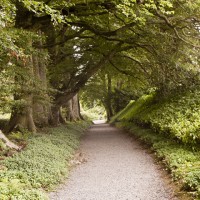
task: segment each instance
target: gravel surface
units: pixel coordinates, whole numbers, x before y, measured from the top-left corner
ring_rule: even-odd
[[[93,125],[84,138],[83,138],[81,146],[81,155],[84,155],[86,162],[75,167],[71,172],[71,174],[66,184],[62,185],[56,192],[50,194],[50,199],[53,200],[169,200],[173,199],[173,190],[165,182],[161,177],[161,174],[153,159],[137,141],[132,141],[131,138],[120,130],[107,124],[100,124],[98,125]]]

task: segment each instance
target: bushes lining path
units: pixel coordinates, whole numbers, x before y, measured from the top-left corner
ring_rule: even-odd
[[[166,165],[168,169],[172,174],[174,179],[180,183],[182,189],[192,194],[194,198],[200,199],[200,149],[199,145],[200,137],[200,111],[199,107],[200,103],[200,90],[193,90],[163,99],[159,98],[156,92],[140,97],[137,101],[130,102],[128,106],[111,119],[111,123],[114,123],[121,127],[128,129],[144,141],[151,144],[152,147],[155,151],[158,157],[161,158]]]
[[[173,196],[173,188],[169,187],[161,177],[160,173],[151,156],[146,153],[142,146],[136,141],[131,141],[131,138],[121,130],[106,124],[101,124],[97,125],[93,125],[85,135],[82,140],[80,149],[87,161],[83,164],[76,167],[71,173],[67,184],[62,185],[58,191],[50,194],[51,200],[108,200],[146,200],[176,200]]]

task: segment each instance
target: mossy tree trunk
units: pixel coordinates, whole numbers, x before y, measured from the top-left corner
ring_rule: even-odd
[[[10,120],[8,126],[6,130],[8,132],[10,132],[16,129],[18,130],[27,129],[32,132],[36,132],[36,127],[33,118],[33,83],[34,75],[33,62],[33,58],[30,52],[29,52],[32,48],[32,44],[33,42],[31,36],[29,37],[24,42],[26,43],[24,49],[25,47],[27,56],[20,56],[18,57],[13,61],[18,68],[21,73],[15,76],[15,81],[18,86],[19,84],[19,89],[14,95],[14,99],[21,103],[20,106],[15,106],[12,111]],[[17,2],[16,5],[17,9],[16,11],[16,15],[15,28],[26,29],[24,28],[28,26],[29,18],[31,18],[31,15],[27,15],[27,11],[24,11],[23,6],[21,3]],[[25,17],[28,20],[24,20]]]

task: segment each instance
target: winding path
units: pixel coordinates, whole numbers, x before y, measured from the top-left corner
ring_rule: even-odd
[[[154,162],[153,159],[143,148],[137,141],[131,141],[130,137],[117,128],[109,126],[108,124],[101,124],[97,125],[93,125],[89,130],[82,140],[81,151],[85,156],[88,161],[74,168],[71,173],[70,177],[65,185],[62,185],[57,192],[50,194],[50,199],[53,200],[168,200],[175,199],[173,196],[173,191],[165,182],[161,177],[158,167]]]

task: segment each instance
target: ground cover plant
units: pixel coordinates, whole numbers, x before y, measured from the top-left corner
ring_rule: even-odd
[[[146,143],[150,144],[158,157],[166,164],[167,168],[172,174],[174,180],[178,180],[181,185],[182,189],[194,194],[195,198],[200,198],[200,170],[199,166],[200,162],[199,133],[200,122],[199,107],[200,102],[199,98],[200,92],[197,90],[171,97],[162,101],[158,101],[155,93],[153,94],[146,95],[140,98],[134,103],[127,107],[122,111],[111,121],[119,127],[127,129]]]
[[[155,132],[161,133],[169,136],[178,140],[183,143],[187,144],[192,145],[199,142],[200,136],[200,114],[199,116],[200,108],[200,93],[199,89],[194,91],[186,92],[184,94],[172,96],[166,99],[162,100],[157,100],[156,93],[145,95],[140,98],[129,108],[125,108],[123,112],[113,121],[135,121],[136,123],[151,127]]]
[[[25,147],[25,151],[15,155],[11,158],[4,159],[4,155],[10,156],[14,153],[0,141],[0,158],[4,160],[0,163],[1,177],[0,183],[2,199],[9,195],[18,200],[24,189],[23,198],[28,195],[32,198],[42,198],[38,192],[38,188],[46,189],[55,184],[64,173],[60,170],[56,171],[53,163],[57,164],[61,169],[64,165],[64,161],[56,162],[54,156],[64,159],[64,154],[70,155],[76,145],[76,139],[70,132],[76,128],[79,133],[79,126],[54,129],[44,136],[36,131],[46,127],[56,127],[67,122],[77,121],[85,119],[102,119],[107,118],[108,122],[115,115],[111,122],[133,122],[152,129],[156,132],[171,138],[179,143],[188,145],[196,151],[200,138],[199,130],[200,126],[199,106],[200,102],[200,93],[198,89],[200,81],[199,59],[200,51],[200,36],[199,32],[200,22],[200,0],[189,1],[185,0],[117,0],[73,0],[69,1],[41,0],[0,0],[0,134],[10,135],[10,140],[14,139],[21,146]],[[156,92],[150,93],[155,89],[160,92],[160,96],[165,96],[165,99],[159,99]],[[82,117],[80,102],[87,108]],[[184,95],[173,95],[174,91],[185,92]],[[41,157],[52,159],[51,168],[47,159],[41,160]],[[125,109],[119,112],[129,101],[130,103]],[[70,134],[65,138],[65,128]],[[2,115],[8,116],[2,120]],[[55,181],[51,178],[56,175]],[[66,140],[69,144],[63,144]],[[36,167],[32,172],[32,166]],[[57,133],[55,138],[53,132]]]
[[[78,146],[80,137],[88,127],[90,123],[86,122],[78,122],[74,123],[70,123],[59,127],[46,129],[45,133],[39,133],[35,135],[28,139],[28,144],[26,148],[21,152],[16,154],[11,157],[6,158],[0,162],[0,200],[8,200],[12,199],[19,200],[41,200],[48,199],[45,191],[54,188],[52,187],[61,182],[67,175],[70,167],[69,162],[72,157],[75,150]],[[2,160],[4,158],[1,156]],[[16,133],[15,136],[16,139]]]
[[[199,166],[200,162],[200,148],[196,149],[196,152],[189,147],[183,144],[178,143],[170,138],[165,136],[166,135],[156,133],[151,130],[153,129],[144,129],[133,123],[127,122],[117,122],[116,125],[117,127],[124,128],[130,131],[134,135],[142,141],[151,146],[151,148],[155,153],[158,158],[165,164],[166,168],[172,175],[173,180],[177,180],[182,190],[189,192],[195,200],[200,198],[200,170]]]

